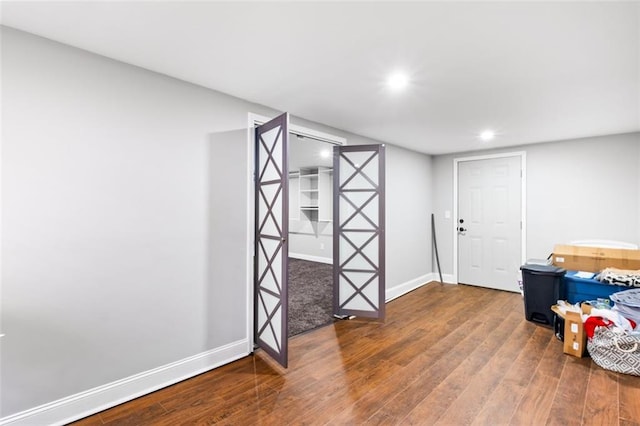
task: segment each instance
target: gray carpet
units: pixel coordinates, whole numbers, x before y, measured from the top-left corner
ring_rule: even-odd
[[[289,301],[289,337],[333,322],[333,284],[332,265],[297,259],[289,258],[289,279],[288,283]]]

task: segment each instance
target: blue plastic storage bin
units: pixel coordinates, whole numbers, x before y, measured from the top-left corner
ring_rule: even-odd
[[[567,271],[563,279],[564,283],[565,298],[569,303],[574,304],[580,302],[591,300],[595,300],[599,298],[609,298],[610,295],[616,292],[629,289],[629,287],[612,285],[598,281],[595,278],[587,279],[574,276],[579,271]]]

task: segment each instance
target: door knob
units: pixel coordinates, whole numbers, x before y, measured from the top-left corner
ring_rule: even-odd
[[[458,230],[460,232],[464,232],[468,229],[462,228],[464,227],[459,227]]]

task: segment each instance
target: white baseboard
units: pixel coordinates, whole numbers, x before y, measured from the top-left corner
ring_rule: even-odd
[[[401,296],[432,281],[437,280],[437,276],[432,273],[428,273],[401,284],[386,289],[385,294],[385,301],[388,302]]]
[[[456,280],[455,279],[453,274],[443,274],[442,279],[443,277],[443,283],[452,284],[458,284]],[[436,273],[436,280],[440,279],[439,278],[439,277]]]
[[[395,286],[390,288],[387,288],[385,294],[385,301],[388,302],[428,283],[434,281],[439,281],[439,277],[438,273],[434,273],[432,272]],[[443,283],[450,284],[457,284],[452,274],[443,274]]]
[[[248,341],[245,339],[150,370],[67,397],[27,410],[6,417],[0,418],[0,425],[62,425],[96,413],[106,409],[192,377],[241,358],[247,356]]]
[[[455,279],[453,274],[442,274],[442,283],[445,284],[457,284],[457,282]],[[440,277],[438,273],[433,271],[432,276],[433,274],[432,281],[440,282]]]
[[[289,257],[293,258],[298,259],[328,264],[333,264],[333,259],[331,258],[322,257],[309,255],[300,253],[295,253],[289,252]]]

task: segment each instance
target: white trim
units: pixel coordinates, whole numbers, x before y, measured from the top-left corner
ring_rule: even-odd
[[[454,274],[443,274],[443,283],[448,284],[452,284],[457,285],[458,283],[456,279]]]
[[[255,134],[253,130],[259,116],[249,112],[247,127],[247,221],[247,226],[246,241],[247,245],[246,274],[246,282],[247,300],[246,311],[247,315],[246,322],[248,342],[248,351],[252,352],[255,344],[254,339],[254,275],[254,255],[255,213],[255,186],[254,182],[255,150]]]
[[[388,302],[408,293],[416,289],[433,281],[438,281],[438,275],[434,273],[427,273],[427,274],[420,276],[408,281],[392,287],[385,289],[385,302]]]
[[[524,264],[526,259],[526,151],[515,151],[502,153],[456,158],[453,159],[453,229],[453,282],[458,283],[458,237],[457,233],[458,209],[458,165],[460,162],[492,159],[512,157],[520,157],[522,174],[521,183],[521,263]]]
[[[526,152],[523,151],[519,153],[521,157],[521,168],[522,172],[521,181],[521,264],[526,264],[527,231],[526,233],[527,225],[526,215],[527,209],[526,203],[527,197],[526,188],[527,190],[527,179],[526,156]]]
[[[195,376],[248,355],[245,350],[247,346],[246,340],[241,340],[156,368],[82,392],[27,410],[8,416],[0,418],[0,425],[62,425],[88,416]]]
[[[345,138],[297,125],[291,124],[289,126],[289,133],[329,143],[336,145],[346,145],[347,141]],[[250,128],[257,124],[260,125],[270,121],[270,118],[249,112],[250,118]],[[251,121],[251,117],[253,117],[253,121]]]
[[[304,260],[315,262],[332,265],[333,263],[333,259],[331,258],[317,256],[309,255],[301,253],[297,253],[289,252],[288,256],[291,258],[299,259]]]

